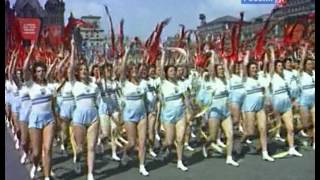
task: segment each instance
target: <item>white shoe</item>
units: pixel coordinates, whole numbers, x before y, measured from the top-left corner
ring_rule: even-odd
[[[55,174],[51,169],[50,174],[50,176],[54,177],[55,175]]]
[[[112,159],[116,161],[120,161],[121,159],[116,155],[118,154],[114,153],[112,155]]]
[[[239,166],[239,163],[235,162],[232,158],[233,157],[228,157],[226,161],[226,164],[231,165],[237,167]]]
[[[77,158],[75,154],[73,158],[73,163],[76,163],[76,160]]]
[[[205,159],[206,158],[208,157],[207,151],[207,148],[204,146],[202,146],[202,153]]]
[[[242,126],[240,124],[239,126],[239,132],[243,133],[244,131]]]
[[[18,141],[18,138],[16,134],[14,136],[14,140],[15,142]]]
[[[20,145],[18,144],[20,144],[18,139],[15,144],[15,148],[17,151],[20,147]]]
[[[43,167],[39,166],[38,165],[37,172],[39,172],[43,169],[41,168]]]
[[[191,131],[190,135],[192,138],[196,138],[196,135],[192,132]]]
[[[274,139],[278,141],[285,142],[285,138],[284,140],[280,135],[281,134],[277,134]]]
[[[185,167],[181,161],[178,161],[177,166],[177,168],[183,171],[187,171],[188,169],[186,166]]]
[[[217,139],[217,145],[223,148],[226,148],[226,145],[220,140],[222,139]]]
[[[262,158],[262,159],[267,161],[274,162],[274,159],[268,155],[268,152],[263,152],[262,155],[263,153]]]
[[[252,144],[252,141],[248,139],[246,141],[247,144]]]
[[[65,146],[62,144],[61,143],[60,149],[63,151],[65,151]]]
[[[194,151],[194,147],[193,149],[189,144],[185,143],[187,144],[184,144],[185,148],[190,151],[193,152]]]
[[[139,169],[139,173],[143,175],[144,176],[148,176],[149,174],[146,170],[144,166],[145,165],[140,165]]]
[[[162,140],[161,139],[158,133],[155,134],[155,139],[158,141]]]
[[[300,153],[294,148],[290,148],[288,152],[289,155],[301,157],[304,156]]]
[[[301,137],[302,136],[305,137],[309,137],[308,133],[307,135],[302,129],[300,132]]]
[[[94,180],[94,177],[92,173],[89,173],[87,177],[87,180]]]
[[[153,158],[157,157],[157,155],[153,150],[151,147],[149,150],[149,154],[153,157],[155,157]]]
[[[44,180],[50,180],[50,177],[45,177]]]
[[[223,153],[223,149],[216,144],[215,143],[211,143],[212,148],[216,150],[218,152],[222,154]]]
[[[20,160],[21,165],[22,164],[25,164],[26,162],[27,156],[28,155],[24,152]]]
[[[30,171],[30,178],[33,179],[35,178],[36,173],[36,169],[37,169],[35,165],[33,165]]]

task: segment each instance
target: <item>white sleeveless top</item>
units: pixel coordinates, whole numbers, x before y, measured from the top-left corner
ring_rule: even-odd
[[[93,107],[96,105],[96,98],[98,98],[99,94],[99,90],[97,84],[93,82],[88,83],[90,84],[85,84],[85,83],[78,81],[76,81],[70,84],[72,84],[72,93],[76,101],[76,107],[80,108]]]

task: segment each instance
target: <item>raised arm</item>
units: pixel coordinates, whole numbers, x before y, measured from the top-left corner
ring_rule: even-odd
[[[274,65],[275,59],[275,55],[274,48],[272,47],[270,47],[271,58],[271,62],[268,63],[270,63],[269,66],[271,76],[273,76],[274,72],[274,67],[275,69]]]
[[[223,65],[225,73],[226,79],[230,79],[231,75],[230,77],[230,73],[228,67],[228,61],[225,57],[223,60]]]
[[[161,52],[160,68],[160,79],[163,80],[165,79],[164,65],[165,63],[165,56],[166,54],[165,49],[161,49],[162,54]]]
[[[303,48],[302,51],[301,59],[299,71],[301,74],[303,71],[304,67],[303,67],[305,60],[308,47],[308,44],[306,43]]]
[[[71,44],[71,50],[70,61],[70,65],[68,69],[68,77],[69,81],[71,81],[75,80],[74,72],[75,66],[75,60],[74,56],[75,50],[75,44],[74,37],[72,37]]]
[[[243,71],[243,78],[247,78],[248,77],[247,66],[249,62],[250,52],[248,49],[246,52],[246,54],[244,58],[243,65],[243,69],[242,67]]]
[[[124,57],[123,57],[120,68],[120,81],[123,81],[121,82],[125,81],[126,77],[126,65],[128,60],[129,54],[131,50],[131,45],[128,45],[130,46],[126,48]]]
[[[7,70],[8,74],[8,78],[11,82],[12,78],[12,68],[13,64],[16,64],[14,62],[17,57],[17,56],[16,52],[13,52],[11,56],[10,63],[9,61],[8,72]]]
[[[58,63],[58,58],[56,58],[52,64],[50,66],[46,74],[46,79],[47,79],[51,81],[52,81],[52,76],[51,75],[53,71],[53,70],[56,66]]]
[[[31,73],[28,66],[29,64],[31,55],[34,49],[35,43],[32,43],[31,47],[27,56],[27,57],[24,62],[23,71],[24,80],[27,81],[31,79]]]

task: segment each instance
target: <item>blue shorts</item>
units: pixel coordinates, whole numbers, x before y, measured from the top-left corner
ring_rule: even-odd
[[[12,97],[11,104],[11,111],[14,113],[19,113],[21,102],[19,97],[17,98],[18,97],[14,97],[13,99]]]
[[[66,101],[67,102],[62,102],[60,106],[60,114],[59,112],[60,117],[64,119],[65,120],[71,120],[72,118],[73,113],[75,108],[75,106],[74,102],[70,102]]]
[[[284,95],[278,94],[280,95],[276,95],[272,96],[272,106],[274,110],[280,113],[284,113],[288,111],[292,107],[290,98]]]
[[[52,111],[33,111],[31,110],[29,117],[29,123],[28,127],[30,128],[34,128],[41,129],[43,128],[50,123],[54,122],[54,118],[53,113]]]
[[[302,95],[304,96],[300,96],[299,101],[299,105],[306,109],[310,109],[314,106],[315,102],[315,95]]]
[[[298,88],[296,89],[291,89],[290,92],[290,97],[295,99],[299,98],[300,94],[300,89]]]
[[[231,91],[229,95],[228,99],[230,103],[234,103],[238,105],[240,108],[242,105],[245,97],[245,93],[242,93],[238,91]]]
[[[219,120],[223,120],[227,118],[227,117],[231,115],[230,114],[229,110],[227,106],[223,107],[214,107],[210,108],[209,114],[209,118],[213,118]]]
[[[166,123],[175,123],[180,120],[183,116],[185,111],[185,107],[180,105],[176,105],[169,102],[166,103],[166,104],[161,107],[161,115],[160,113],[161,118],[161,122]]]
[[[29,117],[31,109],[31,101],[30,104],[29,104],[25,107],[21,107],[19,113],[19,121],[25,122],[28,123],[29,119]]]
[[[96,120],[97,120],[98,116],[98,113],[97,108],[93,107],[76,107],[73,113],[72,123],[74,124],[83,125],[89,125]]]
[[[143,102],[142,104],[140,100],[138,101],[125,101],[124,106],[122,113],[123,117],[123,120],[127,122],[137,122],[142,119],[146,116],[146,110]]]
[[[111,99],[107,99],[107,101],[105,102],[100,102],[99,107],[99,115],[112,114],[117,111],[119,111],[119,107],[117,101],[118,100]]]
[[[251,95],[246,95],[244,99],[244,101],[242,105],[241,110],[243,112],[257,112],[261,110],[262,108],[263,110],[264,104],[264,98],[259,96]]]

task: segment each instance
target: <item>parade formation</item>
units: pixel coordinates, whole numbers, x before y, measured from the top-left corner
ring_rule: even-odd
[[[223,154],[227,165],[241,168],[241,163],[234,159],[233,154],[247,147],[252,151],[260,153],[262,160],[277,163],[276,156],[268,152],[268,139],[272,138],[286,143],[288,148],[284,155],[300,157],[304,155],[297,149],[296,136],[303,137],[307,145],[315,149],[315,72],[314,33],[309,26],[305,26],[303,34],[296,38],[294,26],[275,42],[274,38],[266,35],[273,27],[268,22],[280,6],[275,7],[254,37],[247,39],[240,38],[244,14],[240,12],[240,20],[216,37],[212,35],[203,36],[196,30],[186,30],[184,25],[180,25],[181,31],[174,42],[169,45],[161,42],[161,33],[170,22],[170,17],[158,23],[149,37],[145,42],[135,37],[124,43],[124,21],[120,21],[120,32],[114,32],[110,9],[105,5],[111,35],[105,53],[90,63],[80,54],[75,35],[78,27],[92,25],[75,18],[70,20],[64,30],[64,36],[57,48],[50,48],[50,53],[44,53],[45,38],[40,32],[38,38],[23,44],[11,42],[7,50],[5,76],[5,101],[6,123],[14,138],[16,150],[22,151],[21,164],[31,163],[30,179],[36,178],[38,170],[42,170],[45,180],[49,180],[54,174],[51,168],[56,165],[52,162],[53,144],[59,148],[62,155],[73,157],[74,171],[80,175],[86,173],[88,180],[94,180],[95,158],[96,153],[106,153],[106,149],[110,147],[112,160],[118,161],[121,166],[129,166],[136,156],[139,162],[138,171],[142,176],[152,176],[145,164],[146,155],[150,155],[154,161],[167,162],[177,159],[177,171],[193,171],[185,165],[183,155],[184,151],[194,151],[195,147],[190,142],[191,137],[197,141],[197,146],[201,148],[203,157],[207,158],[212,150]],[[309,14],[302,18],[314,23],[314,14]],[[24,39],[15,33],[10,35],[11,40]],[[227,36],[230,40],[229,47],[225,43]]]

